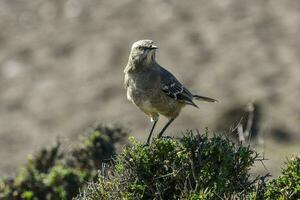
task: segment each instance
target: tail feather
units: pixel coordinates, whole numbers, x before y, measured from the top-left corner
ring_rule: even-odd
[[[184,103],[192,106],[193,106],[197,108],[200,108],[192,101],[188,102],[186,102]]]
[[[211,98],[203,96],[197,95],[193,95],[193,97],[197,100],[209,102],[218,102],[218,100]]]

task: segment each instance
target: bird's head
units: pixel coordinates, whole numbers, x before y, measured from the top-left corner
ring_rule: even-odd
[[[130,58],[137,64],[142,64],[140,63],[148,64],[155,61],[155,54],[157,47],[153,41],[151,40],[140,40],[134,43],[133,44],[131,48]]]

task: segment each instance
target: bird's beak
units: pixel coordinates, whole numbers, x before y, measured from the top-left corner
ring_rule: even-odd
[[[152,49],[158,49],[158,47],[154,45],[153,45],[149,48]]]

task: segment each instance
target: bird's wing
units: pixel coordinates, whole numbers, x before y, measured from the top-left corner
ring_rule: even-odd
[[[168,96],[174,99],[185,103],[186,104],[188,104],[198,107],[192,100],[193,100],[193,94],[180,83],[172,74],[165,69],[161,67],[160,70],[160,74],[161,78],[160,85],[161,90]]]

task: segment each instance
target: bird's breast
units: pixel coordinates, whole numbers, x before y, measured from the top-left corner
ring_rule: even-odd
[[[151,70],[146,70],[136,73],[129,73],[125,75],[127,84],[127,99],[134,103],[136,105],[141,109],[148,112],[152,111],[153,107],[154,106],[150,103],[155,99],[157,95],[160,91],[160,83],[159,76],[157,76],[156,72]]]
[[[160,81],[159,77],[156,73],[155,71],[148,70],[146,71],[145,71],[133,74],[128,74],[128,86],[133,89],[135,90],[139,90],[141,92],[152,92],[159,89]]]

